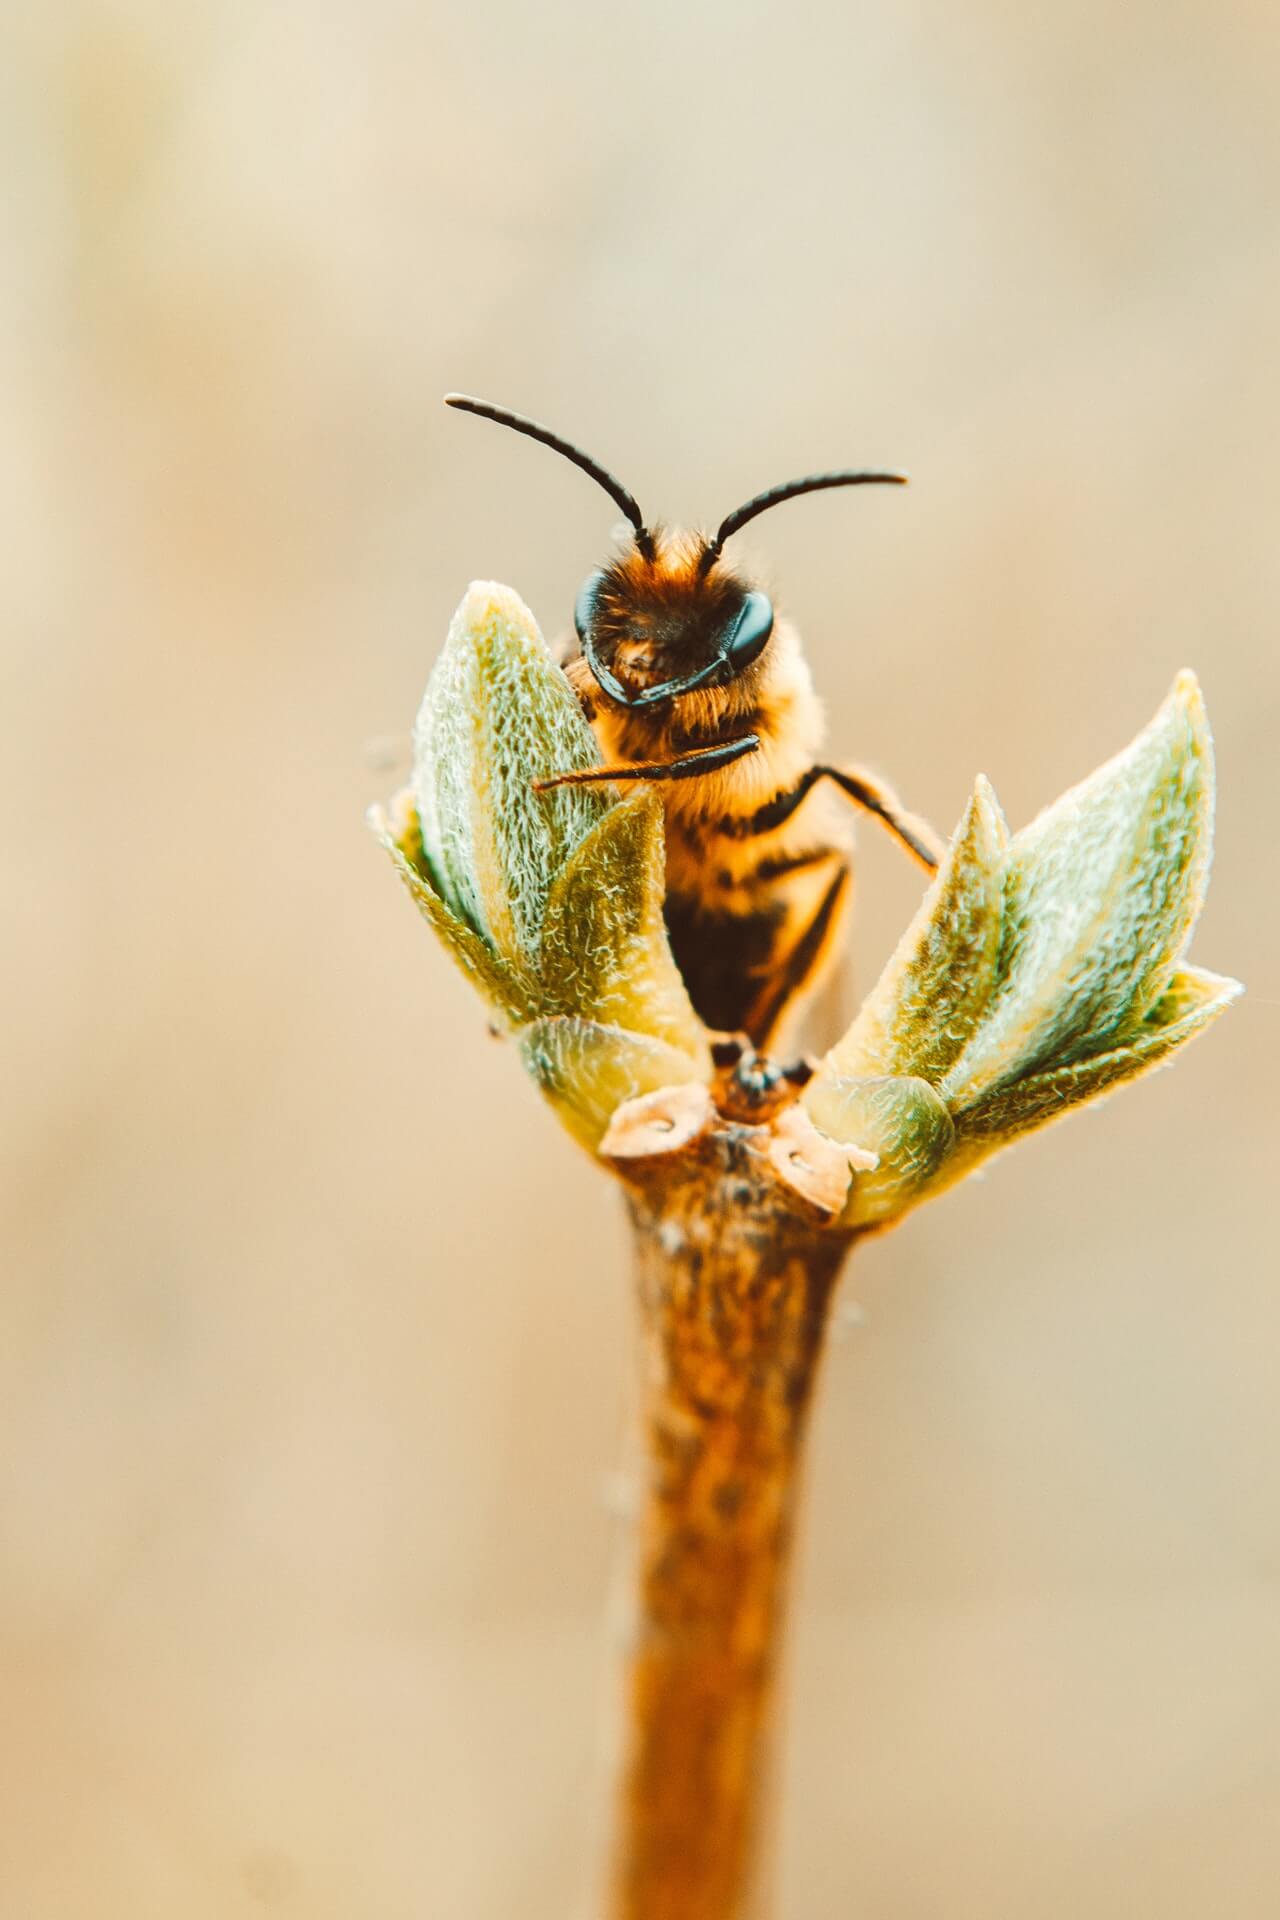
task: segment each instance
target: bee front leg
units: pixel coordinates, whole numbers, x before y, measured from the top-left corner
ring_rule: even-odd
[[[695,750],[669,761],[618,764],[573,771],[536,780],[532,783],[535,791],[544,792],[565,785],[582,785],[625,780],[675,781],[690,778],[719,769],[759,749],[760,743],[758,735],[751,733],[730,741]]]

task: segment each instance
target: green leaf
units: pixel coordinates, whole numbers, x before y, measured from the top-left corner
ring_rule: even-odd
[[[994,1088],[956,1118],[960,1143],[989,1142],[991,1150],[1063,1116],[1085,1102],[1108,1093],[1121,1084],[1165,1062],[1175,1050],[1217,1018],[1242,990],[1238,982],[1206,971],[1189,968],[1176,973],[1156,1006],[1141,1020],[1122,1030],[1121,1043],[1097,1054]]]
[[[523,1062],[572,1135],[594,1152],[618,1106],[626,1100],[667,1087],[699,1081],[705,1077],[700,1063],[684,1052],[654,1038],[580,1018],[563,1016],[539,1020],[517,1036]]]
[[[946,859],[896,951],[848,1032],[824,1061],[824,1072],[842,1076],[917,1075],[936,1084],[973,1036],[994,992],[1001,937],[1005,852],[1009,835],[996,797],[985,777],[979,777]]]
[[[824,1073],[812,1082],[801,1098],[818,1130],[842,1146],[859,1146],[879,1156],[876,1169],[854,1173],[843,1217],[845,1225],[872,1226],[899,1215],[921,1196],[955,1143],[953,1123],[936,1091],[921,1078],[909,1076],[844,1078]]]
[[[537,984],[520,968],[508,965],[442,899],[427,864],[411,796],[405,793],[394,820],[381,808],[371,809],[370,824],[381,845],[385,848],[419,909],[458,966],[506,1023],[518,1027],[537,1014]]]
[[[1199,909],[1206,881],[1211,837],[1213,751],[1195,676],[1184,672],[1155,718],[1133,744],[1044,812],[1012,842],[1007,861],[999,983],[986,1017],[941,1084],[952,1113],[971,1107],[988,1089],[1102,1052],[1123,1025],[1143,1018],[1163,995]]]
[[[606,787],[564,787],[539,795],[534,780],[599,764],[599,747],[561,670],[553,663],[531,614],[515,593],[496,583],[473,582],[454,616],[444,650],[431,676],[414,731],[414,784],[428,863],[438,873],[444,902],[509,962],[536,962],[549,889],[557,871],[613,801]]]
[[[662,803],[652,789],[638,791],[610,809],[583,839],[551,887],[541,949],[542,988],[546,1007],[652,1037],[705,1060],[707,1041],[670,951],[664,920],[665,869]]]

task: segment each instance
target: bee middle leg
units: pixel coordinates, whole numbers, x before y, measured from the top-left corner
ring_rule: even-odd
[[[809,767],[791,789],[776,796],[747,820],[745,832],[756,833],[776,828],[791,816],[819,780],[829,779],[857,805],[879,818],[925,868],[935,870],[946,848],[930,824],[908,811],[887,784],[860,768],[820,764]]]
[[[902,806],[893,790],[861,769],[824,766],[816,770],[819,774],[832,780],[842,792],[856,804],[878,817],[924,867],[932,871],[936,869],[945,850],[943,842],[928,823]]]

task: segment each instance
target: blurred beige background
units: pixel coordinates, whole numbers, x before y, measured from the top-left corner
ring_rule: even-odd
[[[589,1919],[612,1661],[606,1603],[630,1376],[629,1305],[616,1197],[560,1135],[415,916],[361,823],[386,791],[450,610],[474,574],[513,582],[554,630],[607,541],[613,509],[563,462],[438,404],[457,385],[538,413],[615,466],[651,513],[708,522],[766,483],[844,460],[905,464],[913,491],[799,502],[753,528],[752,548],[806,634],[839,751],[871,760],[944,825],[983,768],[1016,824],[1131,737],[1185,662],[1201,671],[1220,751],[1219,857],[1195,955],[1252,991],[1178,1069],[1032,1143],[856,1260],[817,1423],[792,1672],[779,1869],[785,1920],[1261,1919],[1280,1911],[1280,1295],[1275,1272],[1280,331],[1280,14],[1254,0],[1034,9],[1000,5],[474,6],[105,0],[12,14],[3,71],[3,562],[6,1242],[0,1412],[0,1914],[6,1920]],[[918,892],[908,862],[864,832],[856,971],[872,978]]]

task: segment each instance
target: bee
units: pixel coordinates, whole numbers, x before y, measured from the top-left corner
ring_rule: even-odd
[[[573,636],[559,649],[561,665],[600,744],[605,764],[539,781],[540,788],[618,780],[660,782],[666,821],[666,921],[671,947],[697,1012],[709,1029],[746,1037],[763,1053],[795,998],[815,988],[834,960],[852,897],[853,843],[846,808],[823,803],[825,789],[875,816],[926,870],[936,868],[942,845],[931,827],[904,808],[890,787],[860,767],[832,765],[820,757],[825,721],[797,633],[762,590],[725,562],[722,549],[747,523],[788,499],[827,488],[905,482],[891,472],[836,471],[784,482],[758,494],[726,516],[711,536],[647,525],[634,496],[597,461],[548,428],[519,414],[461,394],[448,394],[445,403],[512,429],[564,456],[594,479],[621,509],[632,530],[624,551],[588,576],[576,599]]]

